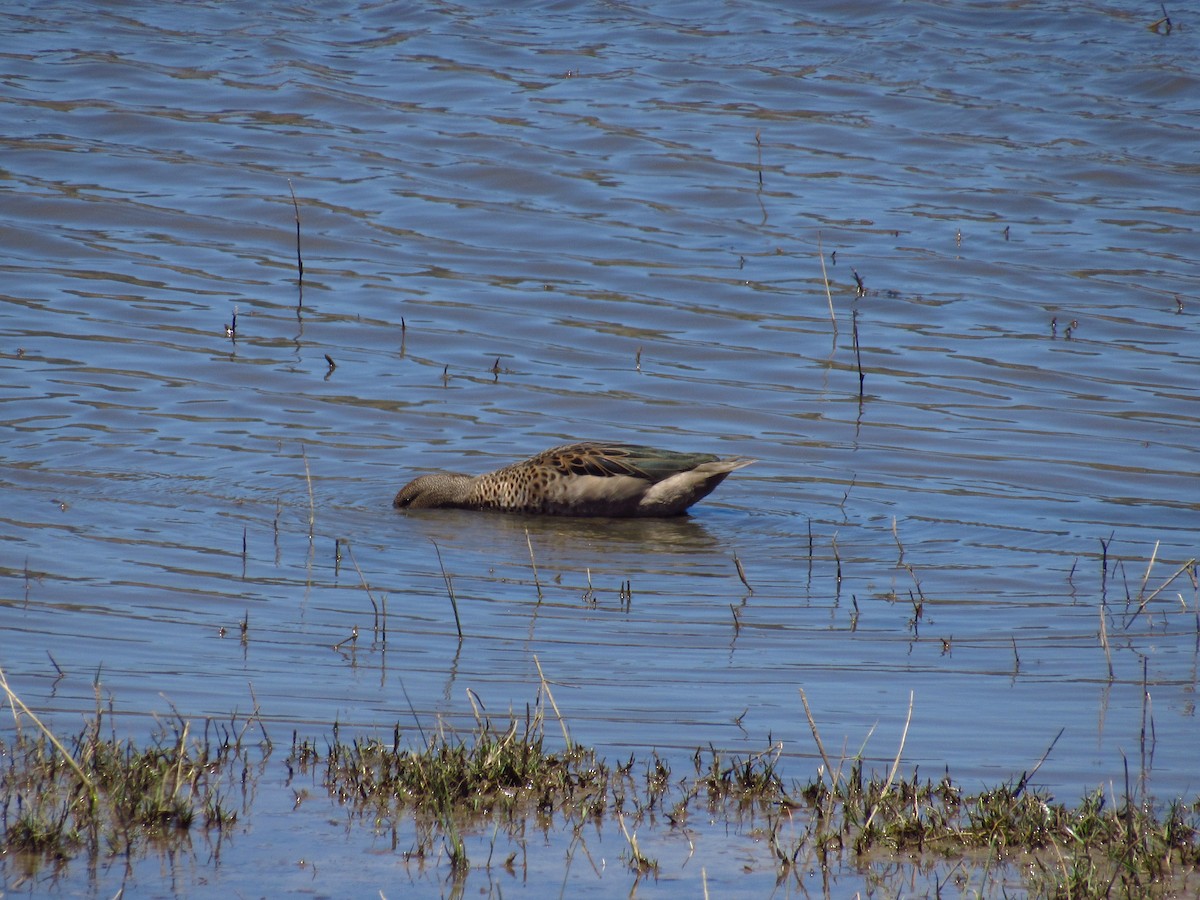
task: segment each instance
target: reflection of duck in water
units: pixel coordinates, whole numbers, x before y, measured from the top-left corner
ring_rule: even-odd
[[[683,515],[689,507],[713,491],[730,473],[755,461],[743,458],[722,459],[714,455],[673,452],[635,445],[587,442],[558,447],[496,471],[474,476],[454,473],[422,475],[397,492],[393,506],[412,509],[455,507],[575,516],[652,517]]]

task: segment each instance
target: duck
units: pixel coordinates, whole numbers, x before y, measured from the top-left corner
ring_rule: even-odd
[[[731,473],[757,461],[746,457],[723,458],[712,454],[679,452],[632,444],[585,441],[551,448],[527,459],[484,474],[441,473],[421,475],[403,487],[394,497],[393,507],[406,510],[449,508],[585,517],[669,517],[685,515],[691,506],[711,493]]]

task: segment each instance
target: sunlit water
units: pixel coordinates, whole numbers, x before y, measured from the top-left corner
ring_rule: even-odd
[[[698,745],[743,754],[781,744],[784,777],[808,781],[821,765],[800,691],[827,746],[884,771],[903,743],[903,762],[976,788],[1018,777],[1052,749],[1035,780],[1068,801],[1099,785],[1123,791],[1126,760],[1157,798],[1196,795],[1198,600],[1191,560],[1197,549],[1200,400],[1197,22],[1166,35],[1146,28],[1160,12],[1126,5],[833,4],[799,13],[777,5],[691,2],[657,14],[617,5],[542,4],[507,13],[373,4],[245,9],[216,4],[55,5],[12,12],[1,58],[0,242],[1,664],[20,698],[68,733],[95,709],[97,680],[125,735],[148,735],[156,713],[200,719],[259,709],[275,737],[379,732],[472,721],[472,698],[497,716],[537,701],[543,671],[572,738],[615,760],[659,752],[685,772]],[[390,497],[415,471],[488,469],[582,436],[758,458],[684,520],[655,522],[545,520],[465,513],[397,514]],[[168,879],[158,864],[64,884],[108,895],[128,876],[143,890],[442,890],[441,873],[415,873],[367,829],[347,828],[320,798],[296,812],[281,766],[268,760],[255,805],[214,864],[205,849]],[[689,856],[683,839],[659,838],[663,872],[639,890],[770,889],[770,859],[720,833]],[[505,895],[629,891],[624,838],[608,829],[596,864],[562,868],[559,846],[520,878],[488,873]],[[294,192],[300,218],[303,296],[298,295]],[[459,641],[442,566],[452,581],[464,635]],[[373,629],[372,601],[385,607],[386,640]]]

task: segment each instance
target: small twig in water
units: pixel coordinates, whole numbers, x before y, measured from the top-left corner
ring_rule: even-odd
[[[1141,583],[1138,594],[1138,600],[1141,601],[1144,596],[1145,588],[1151,573],[1154,564],[1156,560],[1160,544],[1160,541],[1156,541],[1156,543]]]
[[[741,561],[735,552],[733,558],[733,559],[738,576],[743,584],[752,595],[754,590],[748,581]]]
[[[1147,596],[1141,599],[1138,607],[1123,626],[1127,629],[1137,617],[1146,607],[1151,602],[1177,578],[1182,574],[1192,569],[1197,562],[1196,558],[1191,558],[1176,570],[1156,589]],[[1142,587],[1143,592],[1145,588],[1145,578]],[[1149,573],[1148,567],[1146,576],[1148,579]],[[1159,545],[1156,543],[1155,554]]]
[[[755,135],[758,157],[758,177],[760,191],[764,184],[762,161],[762,152],[761,129],[756,129]]]
[[[825,287],[829,309],[830,316],[835,336],[838,332],[836,318],[833,305],[829,282],[824,260],[822,238],[820,232],[818,232],[818,256],[821,266],[823,282]]]
[[[536,562],[534,557],[534,553],[528,528],[525,530],[533,574],[539,602],[540,603],[543,597]]]
[[[340,650],[345,644],[350,643],[356,645],[358,637],[358,630],[357,625],[354,625],[350,636],[334,645],[334,650]]]
[[[854,309],[852,314],[853,338],[853,347],[855,352],[860,391],[859,389],[860,402],[863,396],[864,392],[865,375],[863,371],[861,357],[861,347],[858,334],[857,321],[858,310]]]
[[[342,543],[344,545],[351,562],[360,578],[360,582],[373,608],[374,621],[373,624],[373,633],[378,635],[381,629],[380,618],[380,607],[374,597],[363,573],[355,558],[352,546],[348,540],[343,540]],[[386,625],[384,625],[384,634],[386,634]],[[386,636],[383,641],[386,643]]]
[[[835,560],[836,568],[836,585],[839,590],[842,583],[842,566],[837,541],[837,534],[835,533],[831,540],[831,545]]]
[[[303,279],[304,269],[301,252],[301,225],[297,199],[291,179],[288,179],[289,188],[293,204],[296,229],[296,249],[298,273],[298,277],[297,281],[299,294],[298,299],[298,307],[302,307],[303,299]]]
[[[302,450],[302,456],[304,464],[309,502],[309,516],[308,520],[309,528],[309,540],[312,541],[314,532],[315,520],[315,505],[310,467],[307,459],[306,448],[304,444],[301,444]]]
[[[852,268],[852,275],[856,283],[856,297],[865,297],[868,292],[862,278],[856,270]]]
[[[440,568],[445,581],[452,607],[459,639],[462,640],[463,634],[456,600],[450,575],[446,570],[437,543],[431,540],[436,552]]]
[[[1111,651],[1107,634],[1107,629],[1106,602],[1102,599],[1100,610],[1100,640],[1105,653],[1107,664],[1109,680],[1111,681],[1114,677],[1114,671],[1112,662]]]
[[[1014,798],[1020,794],[1047,759],[1060,738],[1065,731],[1065,728],[1060,728],[1060,730],[1045,751],[1033,768],[1028,772],[1023,774],[1014,792]]]
[[[1165,8],[1165,4],[1159,4],[1164,16],[1149,25],[1148,29],[1154,31],[1155,33],[1170,34],[1173,29],[1173,24]]]

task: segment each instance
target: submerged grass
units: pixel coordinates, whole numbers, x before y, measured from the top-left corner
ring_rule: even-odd
[[[712,747],[696,751],[690,769],[679,775],[656,753],[641,766],[634,757],[613,766],[574,742],[559,750],[548,745],[541,703],[521,716],[508,715],[499,725],[477,712],[475,727],[464,733],[444,727],[433,729],[417,748],[404,745],[399,724],[388,738],[340,739],[338,726],[323,744],[295,738],[285,766],[319,779],[333,800],[376,831],[412,819],[415,836],[405,858],[442,859],[459,882],[475,866],[493,864],[468,858],[482,837],[505,834],[520,847],[527,824],[573,836],[572,848],[583,847],[584,828],[616,827],[624,839],[623,858],[634,879],[660,876],[663,832],[688,836],[715,823],[731,838],[744,832],[767,851],[777,881],[803,888],[814,870],[834,879],[851,871],[886,888],[907,869],[925,872],[942,865],[963,893],[978,892],[981,872],[985,893],[1003,894],[1018,884],[1033,895],[1051,897],[1172,896],[1193,892],[1200,883],[1199,805],[1176,802],[1164,807],[1096,791],[1071,807],[1030,786],[1030,777],[971,794],[945,776],[935,781],[912,775],[866,773],[860,759],[826,760],[815,781],[786,784],[779,773],[780,743],[750,756],[729,756]],[[98,706],[95,718],[72,741],[60,742],[44,729],[17,728],[15,740],[0,744],[0,852],[61,864],[75,856],[99,858],[183,842],[197,826],[227,834],[238,816],[227,804],[222,786],[238,769],[240,790],[247,791],[246,728],[207,725],[203,740],[192,738],[189,725],[176,716],[144,748],[102,733],[106,716]],[[501,864],[512,870],[515,850]]]

